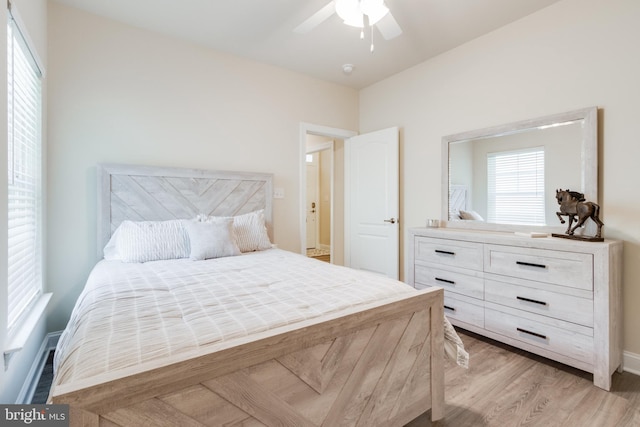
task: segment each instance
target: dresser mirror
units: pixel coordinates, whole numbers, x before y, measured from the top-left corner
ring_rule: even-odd
[[[564,228],[555,213],[559,210],[555,191],[560,188],[582,192],[587,200],[597,203],[597,158],[597,106],[583,109],[442,137],[442,223],[446,227],[501,231],[525,231],[564,232]]]

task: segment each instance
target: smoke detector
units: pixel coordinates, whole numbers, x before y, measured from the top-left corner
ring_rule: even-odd
[[[343,64],[342,68],[344,74],[349,75],[351,74],[354,68],[354,65],[352,64]]]

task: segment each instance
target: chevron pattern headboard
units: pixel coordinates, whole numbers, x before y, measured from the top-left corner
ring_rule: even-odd
[[[449,192],[449,214],[448,221],[459,219],[459,210],[468,210],[468,200],[469,196],[467,186],[465,185],[459,185],[451,184]]]
[[[231,216],[264,209],[269,236],[272,240],[272,174],[236,172],[112,164],[99,164],[97,168],[98,180],[98,255],[102,258],[102,252],[112,233],[123,220],[143,221],[148,220],[191,219],[200,214],[222,216]]]

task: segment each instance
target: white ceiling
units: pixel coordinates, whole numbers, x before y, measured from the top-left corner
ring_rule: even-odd
[[[365,41],[359,39],[360,30],[343,24],[335,14],[307,34],[294,34],[293,29],[328,3],[328,0],[83,0],[55,0],[61,3],[134,26],[174,36],[229,53],[310,75],[320,79],[350,86],[357,89],[365,87],[559,1],[555,0],[384,0],[404,33],[388,42],[374,29],[375,52],[369,53],[370,34],[367,30]],[[345,75],[341,69],[344,63],[354,64],[352,75]]]

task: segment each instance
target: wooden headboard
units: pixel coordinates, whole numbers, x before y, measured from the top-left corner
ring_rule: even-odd
[[[460,210],[468,210],[468,201],[469,197],[467,185],[457,185],[453,184],[450,186],[449,199],[449,217],[446,219],[449,221],[459,219],[458,215]]]
[[[272,174],[236,172],[114,164],[99,164],[97,168],[98,186],[98,257],[102,257],[104,247],[115,230],[123,220],[144,221],[155,221],[175,219],[193,219],[199,214],[221,216],[232,216],[264,209],[269,236],[273,241],[272,228]]]

